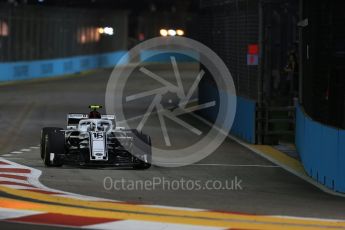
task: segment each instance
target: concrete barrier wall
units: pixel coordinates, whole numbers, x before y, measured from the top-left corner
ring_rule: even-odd
[[[127,51],[118,51],[114,52],[106,53],[94,55],[87,55],[64,58],[45,60],[30,61],[10,62],[0,63],[0,81],[14,81],[31,79],[47,77],[59,76],[69,74],[77,73],[83,71],[99,68],[116,66],[120,60],[124,55],[123,63],[120,64],[127,64],[128,62]]]
[[[256,106],[256,102],[242,97],[237,96],[237,100],[236,113],[235,117],[230,133],[235,136],[250,143],[255,144],[255,128]],[[218,102],[220,97],[230,97],[230,95],[226,92],[218,89],[213,85],[206,81],[201,81],[199,88],[199,103],[204,103],[215,100],[217,102]],[[200,115],[213,122],[216,120],[218,113],[218,107],[216,106],[202,111],[201,110]],[[216,103],[217,106],[219,103]]]
[[[320,183],[335,191],[345,193],[345,130],[342,130],[324,125],[313,120],[305,114],[302,107],[298,106],[296,110],[296,147],[301,157],[302,163],[308,175]]]

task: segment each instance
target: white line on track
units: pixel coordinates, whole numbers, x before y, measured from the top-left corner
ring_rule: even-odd
[[[329,194],[341,197],[345,197],[345,194],[342,194],[338,192],[336,192],[319,183],[310,177],[305,174],[302,174],[296,171],[285,165],[273,158],[257,150],[238,138],[228,133],[224,132],[224,130],[214,125],[210,122],[200,116],[197,115],[193,113],[191,113],[192,116],[198,119],[211,127],[213,126],[216,129],[220,132],[236,142],[241,145],[252,151],[258,155],[268,160],[273,163],[278,165],[282,168],[296,176],[313,185],[323,191]]]
[[[23,158],[17,157],[12,155],[8,156],[2,155],[0,155],[0,157],[5,157],[6,159],[15,160],[23,160]]]
[[[195,164],[191,164],[189,165],[196,166],[212,166],[229,167],[254,167],[271,168],[281,168],[281,166],[277,165],[254,165],[236,164],[228,164],[210,163],[197,163]],[[163,164],[170,165],[174,165],[174,163],[160,163]],[[177,163],[175,164],[179,164],[181,163]]]
[[[34,146],[30,147],[30,149],[39,149],[41,147],[37,146]]]
[[[28,152],[32,150],[30,149],[21,149],[20,151],[24,152]]]
[[[20,154],[24,152],[21,151],[12,151],[11,154]]]
[[[19,157],[7,156],[7,157],[3,155],[0,155],[0,157],[4,157],[2,156],[6,157],[7,160],[12,160],[10,161],[17,160],[22,160],[24,159]]]
[[[228,164],[194,164],[192,165],[207,166],[217,166],[234,167],[255,167],[272,168],[280,168],[280,166],[276,165],[244,165]]]

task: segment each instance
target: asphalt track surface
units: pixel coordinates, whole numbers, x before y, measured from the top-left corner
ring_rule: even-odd
[[[109,168],[99,169],[65,166],[61,168],[46,168],[41,161],[38,150],[10,155],[6,159],[41,170],[43,174],[40,179],[43,184],[49,187],[69,192],[130,202],[206,209],[269,215],[282,215],[306,217],[345,219],[345,199],[326,194],[316,188],[257,155],[228,137],[224,142],[212,155],[193,165],[176,168],[170,168],[153,166],[149,170],[139,171],[124,168],[118,169]],[[66,114],[70,112],[86,112],[89,104],[104,104],[105,89],[111,70],[101,70],[75,76],[34,82],[28,82],[0,86],[0,131],[0,155],[32,146],[38,146],[40,137],[40,128],[47,126],[65,126]],[[209,180],[215,180],[223,182],[235,179],[240,180],[242,189],[209,189],[193,190],[185,189],[169,190],[160,185],[148,191],[141,189],[128,190],[114,189],[108,190],[104,188],[104,180],[107,176],[114,180],[151,181],[158,178],[170,181],[191,180],[205,182]],[[189,132],[185,131],[181,126],[174,124],[169,124],[174,144],[179,147],[183,147],[194,140]],[[158,119],[151,119],[143,130],[150,134],[155,145],[162,146],[164,142]],[[128,93],[136,93],[154,86],[142,73],[136,73],[129,87]],[[147,105],[143,103],[133,104],[128,111],[128,117],[134,117],[146,110]],[[185,120],[193,124],[202,130],[207,130],[208,126],[192,116],[186,116]],[[188,85],[195,77],[195,72],[187,69],[182,75]],[[169,79],[169,70],[153,67],[152,71]],[[1,228],[11,229],[22,228],[22,224],[0,223]]]

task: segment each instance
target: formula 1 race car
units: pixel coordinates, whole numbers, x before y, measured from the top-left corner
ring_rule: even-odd
[[[74,164],[92,166],[115,166],[132,167],[136,169],[148,169],[151,165],[151,141],[150,137],[137,130],[131,129],[127,129],[120,127],[116,127],[116,122],[115,115],[101,115],[97,110],[103,106],[92,105],[88,107],[93,110],[88,114],[73,113],[67,115],[67,129],[52,127],[46,127],[41,130],[41,157],[45,165],[58,167],[64,164]]]

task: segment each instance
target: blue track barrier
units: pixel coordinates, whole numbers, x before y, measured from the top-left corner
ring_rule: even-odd
[[[179,62],[194,62],[199,60],[199,54],[196,52],[189,51],[165,50],[142,50],[140,54],[140,62],[161,63],[171,63],[171,57],[175,57],[176,61]]]
[[[345,193],[345,130],[342,130],[324,125],[313,120],[305,114],[300,105],[296,109],[296,146],[307,174],[320,183],[335,191]]]
[[[339,133],[339,142],[338,155],[337,164],[336,166],[338,170],[337,171],[337,175],[338,181],[337,179],[336,187],[338,191],[345,192],[345,166],[344,168],[345,160],[345,132],[344,130],[340,132]]]
[[[127,51],[115,51],[117,52],[112,52],[100,54],[77,56],[65,58],[52,59],[44,60],[28,61],[8,62],[0,63],[0,82],[7,81],[15,81],[58,76],[69,74],[78,73],[78,72],[100,68],[112,67],[118,64],[128,64],[129,62]],[[140,55],[140,61],[145,62],[170,63],[171,61],[170,57],[174,56],[177,62],[194,62],[199,59],[199,55],[195,52],[156,50],[143,50]],[[121,60],[124,63],[118,63],[123,56],[125,58]]]
[[[256,106],[256,102],[252,100],[246,99],[242,97],[237,96],[237,102],[236,113],[235,117],[230,133],[250,143],[255,144],[255,122]],[[215,100],[217,102],[220,97],[230,97],[227,92],[219,90],[213,85],[206,81],[201,81],[199,88],[199,103],[204,103]],[[200,112],[200,115],[213,122],[216,120],[218,113],[219,108],[216,106],[211,108],[205,109]],[[215,104],[218,105],[219,103]]]
[[[0,63],[0,81],[14,81],[31,79],[57,76],[76,73],[83,71],[99,68],[111,67],[117,64],[127,64],[128,62],[127,51],[117,51],[113,52],[93,55],[88,55],[64,58],[45,60],[30,61],[10,62]],[[122,57],[126,57],[122,61],[122,63],[118,63]]]

